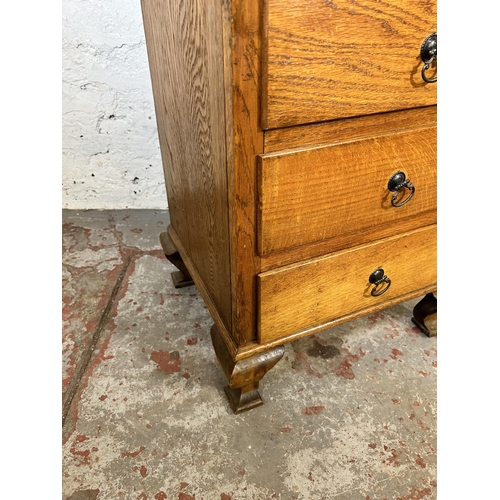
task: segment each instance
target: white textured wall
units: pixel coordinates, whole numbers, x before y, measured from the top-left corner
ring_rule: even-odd
[[[141,11],[140,0],[63,0],[63,138],[63,207],[72,209],[167,208],[167,203],[163,177]]]

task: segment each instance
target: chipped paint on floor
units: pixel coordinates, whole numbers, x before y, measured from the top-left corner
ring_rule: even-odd
[[[163,257],[157,237],[169,222],[166,211],[64,212],[63,219],[68,228],[63,253],[66,322],[63,331],[65,379],[73,377],[82,347],[95,332],[103,304],[107,303],[120,271],[125,273],[92,355],[82,375],[63,429],[63,500],[137,499],[224,500],[254,499],[427,500],[436,498],[436,339],[428,339],[413,326],[409,318],[417,299],[336,327],[286,345],[284,358],[266,375],[261,384],[265,406],[234,416],[223,393],[225,382],[210,342],[211,317],[195,287],[174,289],[169,275],[175,268]]]

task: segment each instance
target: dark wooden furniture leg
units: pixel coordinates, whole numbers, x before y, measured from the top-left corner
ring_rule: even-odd
[[[229,385],[224,388],[231,407],[235,414],[247,411],[263,404],[263,401],[258,390],[259,382],[268,371],[274,367],[279,360],[283,357],[284,351],[284,346],[280,346],[273,348],[266,352],[234,362],[231,356],[215,325],[213,325],[211,329],[212,342],[219,362],[229,383]]]
[[[413,310],[412,322],[424,333],[429,337],[433,337],[437,336],[437,299],[433,293],[429,293],[419,302],[416,305]]]
[[[167,232],[160,233],[160,242],[166,257],[173,265],[180,270],[171,273],[172,280],[175,288],[181,288],[195,284],[180,255]]]

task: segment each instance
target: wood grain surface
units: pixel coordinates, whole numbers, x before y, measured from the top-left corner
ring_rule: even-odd
[[[437,288],[436,284],[430,284],[420,289],[416,289],[406,294],[389,299],[381,306],[376,304],[360,311],[356,311],[339,316],[320,324],[313,325],[309,327],[283,337],[278,337],[265,343],[253,343],[247,344],[238,349],[237,359],[244,359],[259,353],[267,351],[272,348],[278,346],[312,335],[318,332],[353,320],[413,299],[424,296],[429,293],[436,293]]]
[[[264,154],[291,149],[302,149],[309,147],[325,146],[342,142],[371,137],[408,130],[426,128],[437,125],[437,106],[433,105],[420,108],[411,109],[337,120],[328,122],[290,127],[265,131],[264,136]]]
[[[326,286],[328,270],[341,269],[339,281],[341,288],[370,256],[385,257],[386,243],[391,249],[391,265],[416,251],[422,255],[416,261],[432,260],[432,238],[421,236],[431,228],[413,229],[435,223],[435,86],[421,82],[419,53],[421,41],[435,28],[435,0],[416,0],[267,0],[251,2],[244,0],[141,0],[172,228],[168,229],[179,248],[209,309],[233,361],[241,360],[291,339],[397,301],[434,286],[435,276],[428,272],[396,292],[391,288],[380,302],[359,305],[358,299],[342,299],[324,289],[306,285],[306,307],[302,309],[301,284],[293,281],[307,268]],[[386,186],[390,175],[401,168],[418,188],[412,202],[390,213]],[[413,231],[400,238],[391,236],[397,231]]]
[[[295,263],[300,263],[308,260],[355,246],[364,244],[391,236],[395,234],[399,234],[419,228],[437,223],[437,212],[433,210],[423,212],[411,217],[363,228],[354,232],[349,232],[337,235],[335,237],[326,239],[268,254],[261,257],[261,272],[267,271],[276,268]]]
[[[261,71],[260,67],[262,10],[260,1],[232,0],[230,8],[225,1],[225,32],[230,31],[231,66],[226,69],[226,78],[227,104],[232,112],[232,130],[228,130],[228,140],[232,142],[232,159],[228,164],[230,221],[232,314],[232,335],[240,346],[257,339],[256,315],[257,311],[256,273],[260,272],[260,260],[256,253],[256,172],[257,156],[263,152],[263,133],[260,127],[260,111]],[[228,36],[224,37],[228,44]]]
[[[187,3],[180,0],[141,0],[162,158],[163,162],[171,223],[197,272],[229,330],[231,330],[231,295],[227,171],[226,156],[226,134],[224,110],[225,104],[221,0],[191,0]]]
[[[268,129],[428,105],[436,104],[436,85],[425,83],[421,77],[420,47],[425,38],[436,30],[436,0],[266,0],[264,25],[263,88],[262,127]],[[435,65],[427,75],[432,78],[436,71]]]
[[[208,310],[221,337],[224,341],[227,350],[233,359],[237,357],[238,347],[231,335],[230,329],[228,330],[225,320],[221,315],[218,307],[214,301],[211,293],[205,284],[198,271],[191,259],[189,254],[180,239],[172,225],[168,225],[167,233],[181,256],[184,263],[195,283],[196,287],[202,298]]]
[[[436,127],[425,129],[413,130],[342,143],[336,145],[261,156],[259,175],[259,251],[261,255],[331,238],[348,233],[354,233],[382,224],[392,227],[393,235],[402,231],[395,222],[427,212],[436,210]],[[402,207],[391,206],[392,193],[387,186],[390,177],[399,170],[403,171],[415,187],[415,193],[411,200]],[[400,202],[409,195],[409,191],[404,188],[396,201]]]
[[[259,275],[259,343],[268,343],[331,321],[356,312],[361,313],[376,305],[380,308],[395,298],[436,284],[437,278],[436,250],[437,244],[436,226],[434,225],[404,234],[312,260],[306,263],[270,271]],[[371,273],[379,267],[383,268],[386,274],[391,280],[391,286],[383,295],[376,297],[371,296],[372,285],[368,281]]]

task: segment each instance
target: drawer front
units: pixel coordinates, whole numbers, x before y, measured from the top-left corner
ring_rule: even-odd
[[[422,106],[436,103],[436,85],[422,81],[420,51],[422,43],[428,35],[436,31],[436,1],[410,0],[360,0],[356,2],[349,0],[267,0],[266,5],[264,39],[262,128],[267,129]],[[427,76],[434,77],[437,70],[433,65]]]
[[[408,294],[436,284],[436,249],[437,243],[436,226],[432,225],[400,236],[389,238],[293,266],[258,274],[259,309],[259,342],[264,343],[283,338],[348,315],[375,307]],[[369,275],[378,268],[382,268],[391,282],[390,286],[382,295],[375,297],[370,294],[374,286],[369,283]],[[382,283],[376,291],[380,291],[387,283]]]
[[[411,131],[358,140],[335,145],[298,151],[261,155],[259,163],[259,174],[258,251],[263,256],[267,254],[349,233],[358,233],[382,224],[390,225],[395,235],[400,230],[394,222],[436,209],[436,127],[422,130]],[[388,189],[389,180],[397,171],[403,171],[415,189],[412,198],[402,206],[396,207],[392,205],[393,192]],[[396,199],[396,204],[403,202],[411,193],[410,189],[402,187]]]

